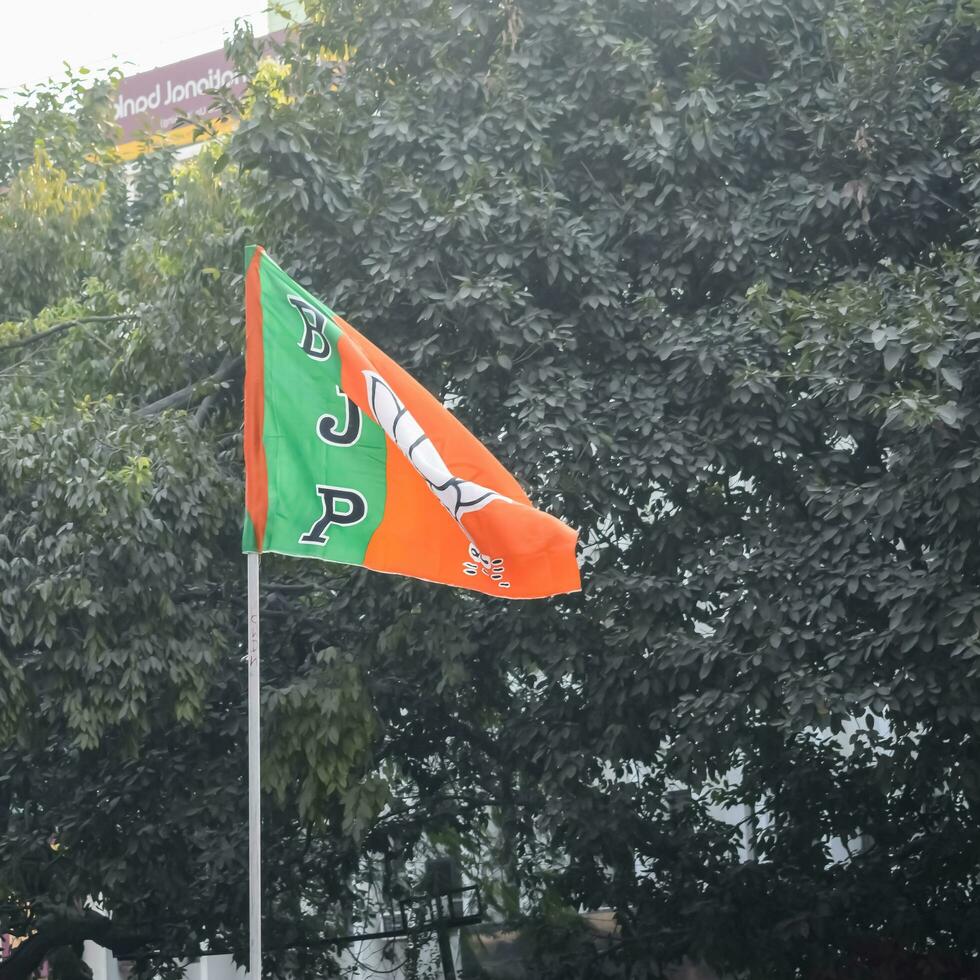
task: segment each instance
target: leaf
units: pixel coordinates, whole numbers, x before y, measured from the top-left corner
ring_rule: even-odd
[[[951,368],[941,368],[941,375],[947,383],[958,391],[962,389],[963,385],[962,376],[959,370]]]
[[[937,407],[936,415],[948,425],[955,427],[959,427],[961,417],[961,413],[957,405],[951,401]]]

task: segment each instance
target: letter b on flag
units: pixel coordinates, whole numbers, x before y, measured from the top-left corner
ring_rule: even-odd
[[[288,302],[299,312],[303,322],[304,332],[299,345],[308,356],[315,360],[327,360],[331,355],[331,344],[325,333],[328,320],[325,314],[302,298],[294,295],[288,295]]]

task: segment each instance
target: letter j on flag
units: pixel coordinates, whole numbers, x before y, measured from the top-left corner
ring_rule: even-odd
[[[243,552],[270,552],[355,565],[510,598],[536,598],[579,590],[575,531],[553,517],[535,509],[518,483],[468,430],[427,391],[366,338],[290,278],[258,246],[246,249],[246,354],[245,411],[246,516],[243,537]]]

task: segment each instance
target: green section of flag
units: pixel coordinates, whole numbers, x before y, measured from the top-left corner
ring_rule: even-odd
[[[333,320],[332,312],[263,255],[260,261],[264,360],[264,414],[263,437],[268,472],[268,513],[262,551],[362,565],[369,541],[383,518],[386,495],[386,436],[381,428],[341,393],[341,356],[337,345],[342,333]],[[255,551],[254,530],[246,520],[242,548]],[[363,516],[355,523],[344,523],[359,514],[363,502]],[[325,518],[335,516],[336,523],[323,524]],[[344,445],[356,429],[356,440]]]

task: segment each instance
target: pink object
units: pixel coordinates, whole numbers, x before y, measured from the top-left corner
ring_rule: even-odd
[[[116,100],[117,123],[122,129],[122,143],[143,132],[156,133],[170,130],[177,124],[178,116],[191,115],[213,119],[218,113],[208,110],[213,98],[208,91],[228,84],[234,94],[241,94],[246,84],[236,73],[222,48],[168,65],[122,78]],[[286,32],[280,31],[262,38],[263,42],[280,41]]]

